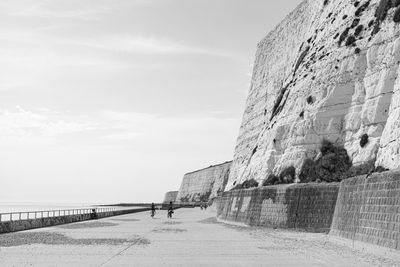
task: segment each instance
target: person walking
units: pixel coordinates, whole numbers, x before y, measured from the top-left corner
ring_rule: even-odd
[[[91,214],[90,215],[91,219],[98,219],[98,215],[96,210],[97,209],[93,208]]]
[[[154,218],[156,212],[155,205],[153,202],[151,205],[151,217]]]

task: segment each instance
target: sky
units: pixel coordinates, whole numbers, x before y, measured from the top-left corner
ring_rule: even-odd
[[[208,166],[232,160],[251,75],[257,43],[302,1],[298,0],[282,1],[250,0],[0,0],[0,175],[1,187],[0,202],[83,203],[161,202],[166,191],[178,190],[184,174]]]

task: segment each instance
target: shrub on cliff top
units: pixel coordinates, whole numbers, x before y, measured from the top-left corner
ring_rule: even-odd
[[[296,176],[296,170],[294,166],[290,166],[283,169],[278,176],[272,173],[273,174],[268,175],[268,177],[262,182],[262,186],[268,186],[282,184],[289,184],[294,183]]]
[[[246,180],[244,183],[243,181],[242,188],[246,189],[251,188],[258,187],[259,183],[254,179],[249,179],[251,180]]]
[[[361,175],[370,174],[374,172],[375,170],[375,160],[371,160],[371,161],[366,162],[356,166],[352,166],[347,172],[346,174],[346,178],[359,176]]]
[[[274,174],[271,174],[263,181],[262,186],[266,186],[275,185],[280,183],[280,178]]]
[[[302,183],[304,183],[315,182],[317,179],[316,164],[314,160],[310,159],[307,159],[304,161],[299,173],[299,178]]]
[[[380,172],[384,172],[390,170],[381,166],[377,166],[374,171],[375,172],[382,173]]]
[[[295,180],[296,174],[296,170],[294,166],[289,166],[282,170],[279,177],[280,179],[280,183],[285,184],[289,184],[294,182]]]
[[[335,152],[335,148],[333,144],[333,143],[326,139],[323,139],[321,142],[320,149],[320,153],[321,151],[322,155],[325,155],[329,153],[333,153]]]
[[[321,142],[320,151],[320,156],[316,160],[308,159],[304,162],[301,168],[299,175],[301,182],[312,182],[316,181],[333,182],[338,182],[346,178],[346,172],[350,169],[351,165],[351,161],[348,155],[346,150],[343,146],[336,145],[325,139]]]

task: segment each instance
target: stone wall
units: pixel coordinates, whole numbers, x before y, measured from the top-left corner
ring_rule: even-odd
[[[367,178],[365,176],[349,179],[341,182],[338,198],[331,230],[330,234],[336,236],[363,242],[370,243],[395,249],[400,249],[400,170],[396,170],[379,174],[374,174]]]
[[[164,199],[163,203],[175,202],[178,194],[178,191],[170,191],[166,193]]]
[[[79,215],[74,215],[58,216],[46,218],[30,219],[26,220],[10,221],[0,222],[0,234],[6,233],[26,230],[54,226],[64,224],[90,220],[92,219],[91,214],[83,214]],[[124,210],[105,212],[101,212],[97,213],[98,219],[102,218],[121,215],[147,211],[151,209],[147,208],[142,208],[140,209],[134,209]]]
[[[255,61],[251,86],[248,95],[229,179],[226,190],[246,180],[254,179],[260,182],[272,173],[277,174],[286,167],[294,166],[298,177],[299,170],[306,159],[316,159],[321,141],[323,137],[345,148],[354,166],[369,163],[391,169],[400,167],[400,87],[399,71],[400,53],[400,24],[393,21],[393,14],[397,8],[389,8],[386,16],[380,14],[379,18],[375,17],[378,5],[392,2],[380,0],[361,1],[345,0],[305,0],[259,43]],[[360,138],[367,135],[369,140],[365,146],[360,146]]]
[[[206,202],[215,197],[219,194],[223,192],[225,187],[228,180],[231,165],[231,161],[203,169],[189,173],[185,174],[183,178],[179,192],[176,199],[179,202]]]
[[[219,220],[245,224],[253,226],[261,226],[302,229],[315,232],[328,232],[330,228],[335,207],[339,184],[334,183],[330,184],[308,184],[286,185],[271,186],[244,190],[236,190],[224,192],[223,196],[217,199],[214,204],[217,210],[217,216]]]

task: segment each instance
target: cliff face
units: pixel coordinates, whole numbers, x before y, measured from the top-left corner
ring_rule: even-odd
[[[227,162],[215,166],[211,166],[207,168],[193,172],[185,174],[183,178],[181,186],[176,200],[182,202],[200,202],[198,201],[206,202],[211,199],[217,196],[219,192],[223,192],[228,180],[231,164],[233,162]]]
[[[176,200],[177,194],[178,196],[178,191],[170,191],[166,193],[164,199],[163,203],[175,202]]]
[[[289,166],[295,166],[297,175],[305,159],[313,159],[317,156],[321,142],[324,138],[345,148],[354,166],[369,163],[391,169],[400,167],[400,81],[399,77],[400,47],[400,22],[400,12],[397,1],[385,0],[305,0],[259,43],[254,67],[251,87],[249,91],[229,179],[226,189],[231,189],[233,185],[253,178],[260,182],[272,173],[277,173]],[[360,140],[362,136],[367,143],[361,145]]]

